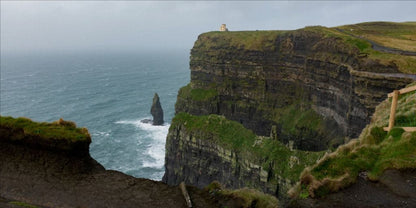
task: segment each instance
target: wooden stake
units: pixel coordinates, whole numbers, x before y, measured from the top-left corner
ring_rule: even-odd
[[[186,202],[188,207],[191,208],[192,208],[192,203],[189,195],[187,191],[186,186],[184,182],[181,182],[180,185],[179,184],[181,190]]]
[[[395,121],[395,116],[397,104],[399,92],[398,90],[394,90],[393,93],[392,103],[391,108],[389,122],[388,131],[389,131],[393,128]]]

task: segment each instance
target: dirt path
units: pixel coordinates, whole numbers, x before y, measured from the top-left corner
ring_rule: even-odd
[[[380,73],[368,72],[369,74],[378,75],[384,76],[387,77],[393,77],[404,78],[408,78],[412,79],[416,81],[416,74],[412,74],[396,73]]]

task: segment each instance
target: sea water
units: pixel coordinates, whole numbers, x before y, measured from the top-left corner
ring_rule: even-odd
[[[0,111],[2,116],[27,117],[35,121],[46,121],[51,122],[60,118],[76,122],[78,126],[88,128],[92,138],[90,149],[90,155],[107,169],[117,170],[136,177],[147,178],[160,181],[164,173],[165,142],[171,120],[174,115],[174,106],[179,88],[189,83],[189,51],[162,51],[160,52],[104,53],[69,53],[63,54],[55,53],[33,54],[1,54],[1,78]],[[150,124],[139,122],[143,119],[151,119],[150,110],[154,94],[158,92],[164,113],[166,123],[162,126],[154,126]]]

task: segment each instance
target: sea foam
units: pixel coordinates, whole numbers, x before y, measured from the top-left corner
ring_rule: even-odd
[[[149,141],[144,152],[147,157],[143,157],[142,162],[142,167],[153,168],[158,169],[162,169],[164,165],[165,149],[165,143],[169,128],[170,124],[166,123],[160,126],[156,126],[149,123],[142,122],[142,120],[150,118],[143,118],[136,120],[123,120],[115,122],[117,124],[124,124],[133,125],[142,131],[143,131],[143,135],[142,133],[138,139],[144,140],[142,139]]]

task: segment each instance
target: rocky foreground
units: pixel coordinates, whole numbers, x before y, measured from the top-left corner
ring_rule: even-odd
[[[72,128],[70,123],[60,124],[48,124],[44,123],[38,124],[27,119],[13,119],[9,117],[1,117],[0,134],[0,207],[21,207],[15,204],[32,204],[38,207],[134,207],[188,207],[178,186],[169,186],[163,183],[146,179],[135,178],[116,171],[106,170],[89,155],[88,148],[91,141],[87,132],[80,132],[78,128]],[[188,187],[188,191],[192,199],[194,207],[216,207],[217,203],[204,191]],[[59,138],[66,131],[66,138]],[[47,128],[49,132],[42,132]]]

